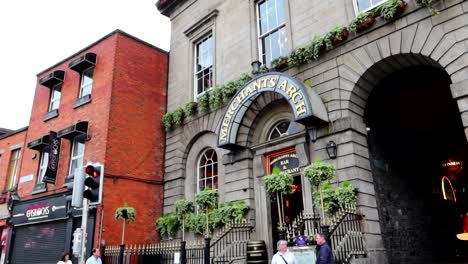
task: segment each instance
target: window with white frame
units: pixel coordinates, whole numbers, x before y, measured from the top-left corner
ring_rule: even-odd
[[[69,175],[75,174],[74,173],[75,169],[80,167],[84,165],[83,164],[85,145],[81,141],[76,138],[75,138],[73,142],[71,155],[71,159]]]
[[[55,85],[51,90],[50,101],[49,108],[49,112],[55,110],[59,108],[60,101],[61,95],[61,91],[62,83]]]
[[[81,74],[80,92],[79,96],[80,98],[86,96],[86,95],[90,95],[92,90],[93,80],[94,66],[83,71]]]
[[[201,155],[198,164],[198,173],[197,188],[197,192],[203,191],[207,187],[213,190],[218,190],[218,162],[217,155],[214,149],[211,148],[204,151]]]
[[[288,51],[288,39],[286,35],[285,13],[283,0],[265,0],[259,2],[257,5],[257,13],[260,59],[265,66],[270,66],[273,59],[286,55]]]
[[[12,150],[9,164],[8,175],[8,183],[7,188],[10,189],[16,186],[16,183],[19,169],[19,165],[20,153],[21,149],[14,149],[16,150]]]
[[[42,183],[45,173],[47,169],[49,158],[49,150],[48,148],[44,148],[41,152],[41,157],[39,166],[39,170],[37,179],[37,183]]]
[[[195,44],[195,50],[195,97],[196,97],[208,90],[213,86],[213,56],[214,52],[213,45],[213,36],[210,34]]]
[[[353,0],[354,2],[355,8],[357,12],[355,13],[365,12],[376,7],[381,4],[387,1],[388,0]]]
[[[272,127],[268,135],[268,140],[270,140],[282,137],[283,136],[288,135],[288,130],[291,122],[288,120],[281,120]]]

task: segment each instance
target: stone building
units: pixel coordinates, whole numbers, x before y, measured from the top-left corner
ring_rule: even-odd
[[[29,126],[24,129],[9,133],[0,138],[0,188],[3,192],[0,197],[0,226],[2,231],[1,248],[6,257],[2,253],[1,263],[56,263],[64,252],[71,252],[74,231],[81,226],[82,210],[71,206],[69,199],[72,193],[68,186],[73,185],[71,179],[76,169],[90,162],[104,164],[102,204],[91,206],[88,219],[87,257],[93,248],[104,244],[115,245],[121,242],[122,222],[114,220],[116,209],[126,203],[135,208],[137,213],[135,225],[127,227],[126,243],[150,243],[158,240],[153,222],[162,212],[162,186],[163,164],[164,130],[158,121],[165,113],[168,53],[120,30],[116,30],[38,74],[38,82],[36,87]],[[46,183],[44,177],[50,178]]]
[[[164,190],[164,212],[173,211],[175,201],[184,196],[190,199],[205,186],[219,189],[221,201],[245,200],[251,208],[251,220],[255,222],[254,238],[269,241],[275,238],[275,215],[261,178],[269,173],[275,157],[287,154],[296,165],[286,168],[292,170],[298,192],[290,197],[288,216],[294,218],[300,211],[313,209],[311,187],[303,174],[304,168],[318,158],[331,163],[338,169],[333,183],[338,184],[346,180],[358,189],[357,212],[363,215],[361,226],[364,233],[367,259],[371,263],[420,263],[427,260],[456,261],[466,254],[466,242],[457,239],[456,234],[464,232],[463,222],[467,212],[467,173],[459,165],[467,162],[468,110],[468,2],[455,0],[437,2],[435,7],[441,14],[435,15],[427,8],[409,0],[402,4],[395,17],[387,19],[378,16],[372,26],[358,33],[351,32],[346,40],[334,44],[331,50],[321,50],[318,58],[263,74],[253,75],[253,80],[245,85],[222,107],[184,119],[183,125],[175,125],[166,135]],[[323,36],[337,25],[347,26],[361,12],[372,11],[381,6],[395,1],[244,0],[238,1],[204,0],[167,0],[157,2],[158,9],[171,19],[172,26],[169,71],[167,111],[173,111],[191,101],[200,102],[201,98],[216,85],[237,79],[244,72],[250,73],[252,62],[259,61],[269,68],[275,58],[297,52],[302,47],[307,47],[315,35]],[[337,144],[337,158],[331,159],[325,148]]]

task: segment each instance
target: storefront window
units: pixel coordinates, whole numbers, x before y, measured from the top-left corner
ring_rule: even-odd
[[[198,165],[198,189],[197,187],[198,192],[203,191],[207,187],[214,190],[218,190],[218,161],[216,152],[211,148],[206,150],[201,154],[200,159]]]
[[[288,135],[288,130],[290,125],[290,121],[288,120],[283,120],[279,122],[270,130],[268,138],[268,140],[270,140],[282,137],[283,136]]]
[[[258,3],[257,10],[258,31],[259,39],[259,48],[262,62],[267,66],[270,66],[273,59],[286,55],[288,48],[285,23],[285,13],[283,0],[266,0]]]

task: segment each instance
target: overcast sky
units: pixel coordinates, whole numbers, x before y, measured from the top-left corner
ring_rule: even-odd
[[[161,15],[155,6],[155,0],[13,0],[5,0],[0,2],[0,128],[17,129],[28,125],[37,80],[36,74],[73,54],[83,48],[118,28],[130,34],[165,50],[169,50],[170,28],[169,19]]]

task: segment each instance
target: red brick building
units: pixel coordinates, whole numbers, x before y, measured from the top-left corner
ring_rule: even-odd
[[[0,138],[0,186],[11,213],[8,229],[14,230],[5,242],[9,263],[31,263],[31,256],[35,257],[34,263],[55,263],[60,257],[59,252],[70,250],[73,231],[81,225],[81,211],[72,209],[66,198],[71,196],[71,191],[67,190],[67,177],[73,174],[75,168],[83,165],[90,161],[104,163],[105,169],[102,204],[90,210],[87,250],[104,240],[106,244],[120,244],[122,222],[114,220],[115,211],[125,203],[136,209],[136,223],[127,225],[126,244],[156,241],[157,237],[154,224],[156,218],[161,214],[164,143],[164,130],[160,120],[165,112],[168,53],[121,31],[116,30],[84,49],[38,74],[38,79],[29,127]],[[49,155],[49,146],[55,131],[60,143],[55,184],[43,183],[42,179],[54,155]],[[47,244],[47,250],[40,250],[40,244]],[[58,248],[53,247],[54,242]]]

